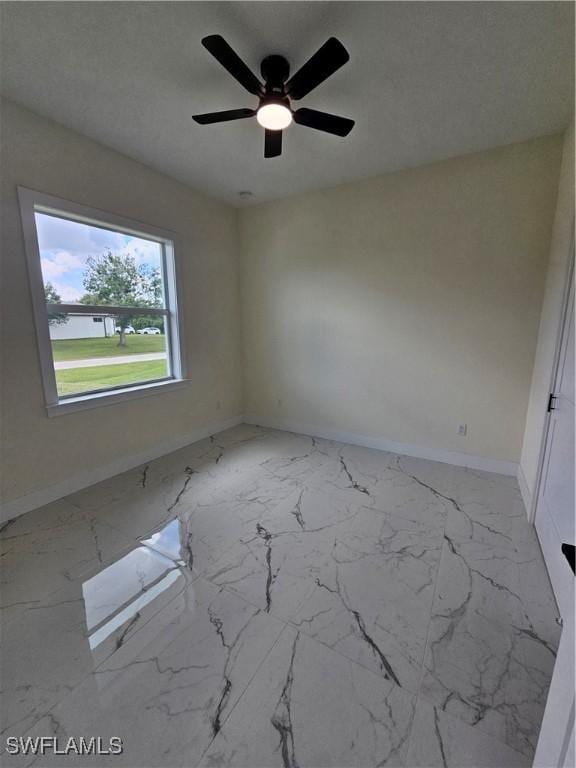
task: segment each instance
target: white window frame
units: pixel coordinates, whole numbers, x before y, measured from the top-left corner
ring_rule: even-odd
[[[173,232],[23,187],[18,187],[18,193],[28,270],[46,409],[48,416],[55,416],[170,391],[188,385],[184,361],[182,325],[178,309],[179,280],[177,264],[178,238]],[[58,396],[48,319],[49,311],[91,314],[102,312],[102,306],[70,304],[46,304],[35,213],[46,213],[63,218],[105,228],[157,242],[162,246],[164,266],[164,282],[165,308],[160,310],[145,309],[147,314],[164,315],[167,351],[170,364],[171,376],[164,379],[113,389],[62,398]],[[131,307],[105,307],[112,314],[135,314]]]

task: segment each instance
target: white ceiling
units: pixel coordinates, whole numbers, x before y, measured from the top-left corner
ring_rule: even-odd
[[[573,4],[564,2],[83,2],[2,3],[2,89],[5,96],[213,196],[240,205],[239,190],[252,190],[254,203],[563,130],[567,126],[573,107]],[[286,55],[294,72],[331,34],[339,38],[350,52],[352,61],[298,104],[352,117],[358,124],[345,140],[295,125],[287,129],[282,158],[264,160],[262,130],[254,119],[204,127],[190,120],[193,113],[255,105],[253,97],[242,89],[200,44],[202,36],[219,32],[259,76],[260,59],[271,52]]]

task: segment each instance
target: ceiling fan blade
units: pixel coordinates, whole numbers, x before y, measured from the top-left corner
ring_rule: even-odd
[[[311,109],[305,108],[300,108],[293,113],[293,118],[296,123],[302,125],[318,130],[343,137],[347,136],[354,126],[356,122],[350,119]]]
[[[202,39],[202,44],[235,79],[249,92],[255,95],[259,95],[262,90],[262,85],[258,79],[224,39],[221,35],[210,35]]]
[[[286,85],[287,92],[292,99],[301,99],[346,63],[350,57],[343,45],[336,38],[331,37],[295,74]]]
[[[256,114],[256,110],[252,109],[237,109],[235,110],[231,110],[208,113],[193,116],[193,120],[200,124],[204,125],[253,117]]]
[[[265,158],[268,158],[280,156],[282,151],[282,130],[265,130],[265,147],[264,154]]]

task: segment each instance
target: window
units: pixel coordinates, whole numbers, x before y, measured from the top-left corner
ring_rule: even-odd
[[[180,353],[174,237],[171,233],[19,187],[19,195],[47,409],[50,415],[156,392],[163,388],[182,385],[184,377]]]

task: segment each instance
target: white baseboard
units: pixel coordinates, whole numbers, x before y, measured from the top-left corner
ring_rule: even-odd
[[[329,430],[316,426],[275,419],[268,419],[245,414],[244,422],[248,424],[259,425],[336,441],[429,460],[516,477],[518,470],[517,462],[487,458],[459,452],[453,452],[435,448],[418,446],[354,433]]]
[[[517,478],[521,494],[524,504],[528,520],[531,519],[533,503],[533,496],[524,472],[522,466],[518,465]]]
[[[0,524],[13,518],[145,463],[209,436],[242,423],[257,424],[271,428],[288,431],[430,460],[517,477],[527,510],[531,510],[531,496],[523,473],[515,462],[493,459],[439,449],[419,446],[348,432],[328,430],[312,425],[274,419],[265,419],[249,415],[239,416],[215,422],[173,439],[158,444],[146,451],[121,458],[109,464],[86,471],[48,487],[17,498],[3,505],[0,511]]]
[[[3,505],[0,511],[0,523],[6,521],[83,489],[89,486],[172,452],[211,435],[237,425],[243,422],[243,417],[239,415],[219,422],[212,423],[170,440],[164,441],[145,451],[129,456],[125,456],[111,463],[78,474],[61,482],[17,498]]]

